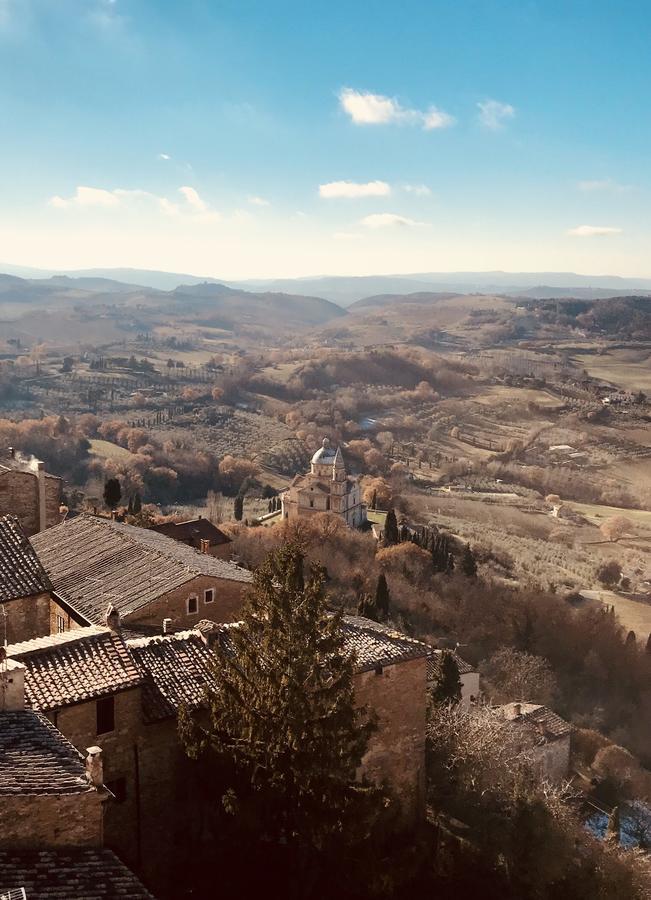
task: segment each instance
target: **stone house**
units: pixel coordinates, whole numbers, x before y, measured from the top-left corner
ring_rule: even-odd
[[[62,479],[45,471],[44,464],[32,457],[27,457],[10,447],[6,456],[0,462],[0,515],[15,515],[29,536],[57,524],[61,521],[60,509],[62,494]]]
[[[432,648],[427,662],[428,678],[428,683],[430,687],[438,680],[440,672],[440,664],[443,652],[449,652],[453,657],[458,668],[461,685],[461,707],[468,708],[472,702],[478,700],[480,695],[479,671],[460,656],[456,651],[435,649]]]
[[[199,551],[164,534],[98,517],[83,515],[68,520],[33,537],[32,543],[57,593],[90,624],[103,625],[108,602],[112,603],[126,627],[143,626],[159,630],[163,620],[169,620],[170,630],[188,628],[205,616],[225,622],[237,619],[242,608],[243,594],[252,582],[252,573],[233,563]]]
[[[328,439],[324,438],[322,447],[312,456],[310,473],[296,476],[288,490],[281,495],[282,518],[291,521],[319,513],[328,512],[340,516],[350,527],[360,527],[366,520],[366,506],[361,499],[361,488],[358,479],[347,475],[344,459],[340,448],[331,447]]]
[[[540,778],[557,783],[569,778],[570,768],[572,726],[554,712],[543,705],[523,702],[512,702],[496,708],[496,713],[503,718],[515,735],[519,746],[531,759],[534,767]]]
[[[16,517],[3,515],[0,519],[0,644],[6,642],[13,643],[35,637],[68,630],[76,627],[85,620],[61,598],[56,596],[49,578]]]
[[[153,526],[150,530],[167,536],[211,555],[224,559],[229,559],[232,552],[232,539],[209,520],[200,516],[196,519],[177,523],[171,522]]]

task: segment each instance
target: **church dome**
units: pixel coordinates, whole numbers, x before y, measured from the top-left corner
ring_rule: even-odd
[[[333,463],[337,452],[336,448],[332,447],[328,438],[323,438],[322,447],[318,449],[311,459],[312,464],[320,463],[324,464],[329,463]]]

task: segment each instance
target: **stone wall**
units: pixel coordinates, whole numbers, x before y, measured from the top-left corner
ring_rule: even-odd
[[[51,609],[52,601],[49,593],[41,593],[28,597],[14,599],[5,603],[7,634],[7,640],[9,644],[16,643],[51,634],[51,624],[52,614]]]
[[[0,474],[0,515],[16,515],[28,536],[35,534],[39,531],[39,507],[38,478],[35,473],[28,471],[11,470]],[[60,519],[59,509],[61,501],[61,490],[62,482],[59,478],[45,477],[46,501],[46,526],[50,527],[59,523]]]
[[[102,795],[94,790],[82,794],[20,795],[4,795],[0,804],[0,847],[23,848],[74,846],[102,846]]]
[[[423,815],[425,799],[425,736],[427,687],[425,658],[421,658],[386,666],[382,670],[358,673],[354,678],[356,700],[359,706],[366,706],[376,712],[378,729],[372,736],[360,772],[377,784],[387,784],[393,795],[400,801],[406,821],[413,821]]]
[[[535,767],[540,777],[557,784],[568,778],[570,770],[571,744],[571,736],[567,735],[558,739],[548,740],[544,743],[533,748],[532,753]]]
[[[210,619],[219,623],[237,621],[240,617],[243,604],[243,595],[251,586],[242,582],[219,579],[209,576],[198,576],[179,588],[163,595],[137,611],[124,617],[125,621],[135,622],[162,626],[163,619],[170,617],[174,630],[193,628],[201,619]],[[189,597],[198,597],[197,613],[188,613],[188,601]],[[214,591],[214,601],[205,603],[205,591],[211,587]]]

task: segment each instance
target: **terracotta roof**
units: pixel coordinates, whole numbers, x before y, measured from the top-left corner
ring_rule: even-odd
[[[7,657],[20,661],[25,667],[25,698],[28,705],[41,710],[52,710],[140,685],[141,678],[121,635],[108,629],[92,626],[8,646]]]
[[[498,712],[509,722],[517,725],[528,726],[544,741],[556,740],[572,733],[572,726],[553,711],[543,705],[522,702],[506,704],[497,708]]]
[[[428,656],[430,649],[426,644],[374,621],[360,616],[344,616],[342,622],[347,648],[356,654],[356,671],[367,671],[379,665],[386,666],[409,660]]]
[[[452,655],[456,663],[460,675],[463,675],[478,671],[477,667],[473,667],[454,651],[450,650],[445,651],[432,648],[428,657],[427,670],[427,676],[429,681],[438,676],[443,652],[447,652]]]
[[[83,514],[33,536],[32,542],[57,592],[92,622],[101,623],[107,602],[111,601],[123,616],[135,612],[154,599],[185,584],[198,576],[205,575],[220,579],[250,583],[253,574],[236,564],[202,553],[178,541],[153,531]]]
[[[110,850],[103,848],[83,848],[76,847],[44,850],[0,850],[0,899],[7,890],[25,889],[26,900],[127,900],[154,900],[153,896]]]
[[[6,602],[18,598],[30,596],[51,590],[50,581],[33,548],[25,534],[16,516],[2,516],[0,520],[0,602]]]
[[[150,530],[173,538],[178,541],[199,543],[202,539],[208,540],[211,546],[216,546],[233,542],[227,535],[206,518],[200,518],[177,523],[171,522],[153,526]]]
[[[211,681],[211,665],[214,655],[196,631],[187,631],[169,635],[128,640],[128,648],[143,677],[143,715],[146,722],[152,722],[175,716],[181,703],[193,708],[200,706],[204,699],[204,686]]]
[[[88,781],[82,756],[50,722],[39,712],[30,710],[0,712],[0,795],[31,795],[80,793],[94,790]],[[4,876],[4,868],[0,863],[0,876]]]

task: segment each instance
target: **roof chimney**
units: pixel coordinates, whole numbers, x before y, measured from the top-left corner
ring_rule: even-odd
[[[87,754],[86,761],[86,772],[89,780],[92,785],[97,788],[102,787],[104,783],[103,772],[103,766],[102,749],[98,746],[92,746],[86,749]]]
[[[163,619],[162,626],[162,631],[163,635],[171,633],[172,618],[167,617]]]
[[[119,631],[121,626],[120,618],[120,614],[113,604],[109,602],[105,616],[106,626],[112,631]]]
[[[47,527],[46,502],[46,493],[45,472],[44,463],[38,460],[37,465],[38,493],[39,531],[44,531]]]
[[[15,448],[11,446],[8,448],[9,457],[12,459],[16,458],[15,457]]]
[[[200,539],[200,552],[204,554],[209,554],[210,541],[207,539]]]
[[[17,711],[25,709],[24,681],[25,666],[15,660],[6,658],[6,651],[4,647],[0,647],[0,711]]]

